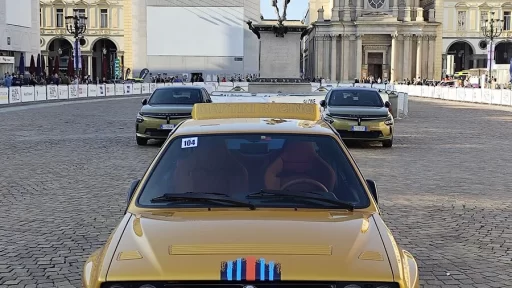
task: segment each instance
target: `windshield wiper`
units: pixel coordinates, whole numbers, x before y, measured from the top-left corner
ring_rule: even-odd
[[[317,201],[322,202],[329,204],[333,204],[337,208],[343,209],[347,209],[350,211],[354,211],[354,205],[350,203],[344,202],[337,199],[334,196],[330,197],[328,195],[333,193],[327,192],[299,191],[298,192],[287,190],[275,190],[263,189],[259,192],[253,193],[246,196],[246,199],[269,199],[288,198],[298,200],[305,200],[311,202]]]
[[[188,192],[186,193],[167,193],[152,199],[151,200],[152,203],[188,202],[191,203],[206,203],[220,205],[224,206],[241,207],[247,207],[251,209],[251,210],[255,210],[256,208],[253,204],[245,202],[235,200],[231,199],[229,195],[222,193],[208,193]]]

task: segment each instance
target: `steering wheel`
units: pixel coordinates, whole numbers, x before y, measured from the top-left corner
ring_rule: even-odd
[[[329,192],[327,188],[321,183],[315,180],[309,179],[295,179],[297,180],[293,180],[287,183],[280,188],[283,190],[289,189],[289,188],[295,185],[302,184],[308,184],[314,186],[318,188],[324,192]]]

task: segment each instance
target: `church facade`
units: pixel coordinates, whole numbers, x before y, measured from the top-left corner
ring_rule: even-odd
[[[333,82],[351,82],[355,79],[372,78],[393,81],[399,81],[416,78],[427,79],[440,79],[442,67],[442,26],[439,19],[443,19],[443,1],[429,0],[310,0],[310,9],[305,21],[312,26],[310,32],[303,40],[303,65],[304,75],[311,78],[318,77],[329,79]]]

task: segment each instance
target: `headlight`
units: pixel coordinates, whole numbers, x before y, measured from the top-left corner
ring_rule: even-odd
[[[394,124],[394,120],[392,116],[390,115],[384,122],[384,124],[389,126]]]
[[[144,120],[143,116],[141,112],[138,112],[137,115],[136,122],[138,123],[142,123]]]
[[[154,286],[149,284],[145,284],[139,287],[140,288],[157,288]]]
[[[361,286],[353,284],[350,284],[344,287],[345,288],[361,288]]]

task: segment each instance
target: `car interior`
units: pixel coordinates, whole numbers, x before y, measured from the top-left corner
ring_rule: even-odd
[[[322,154],[322,151],[332,151],[332,144],[320,141],[316,142],[284,139],[285,137],[276,137],[260,135],[244,136],[240,138],[206,137],[200,140],[201,145],[193,148],[180,149],[178,157],[169,156],[170,163],[166,161],[159,164],[165,166],[165,178],[152,184],[150,179],[148,186],[166,184],[165,193],[184,193],[189,192],[212,193],[224,193],[234,197],[260,191],[261,189],[276,190],[327,192],[334,193],[339,199],[341,194],[344,201],[358,202],[362,187],[354,184],[355,176],[347,171],[353,171],[353,168],[348,161],[340,161],[339,157]],[[163,190],[161,186],[153,190]],[[158,168],[154,173],[159,174]]]

